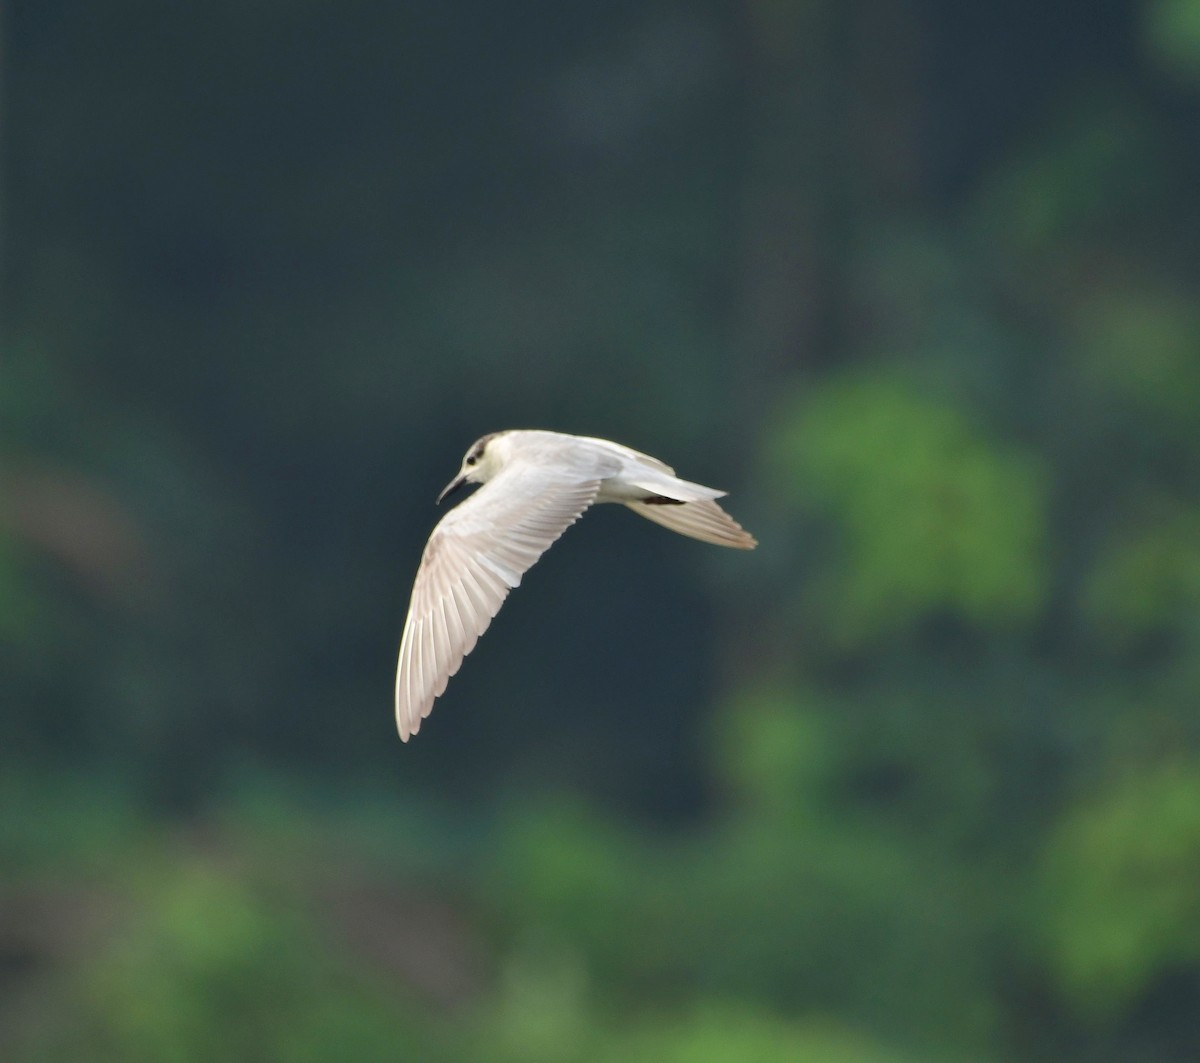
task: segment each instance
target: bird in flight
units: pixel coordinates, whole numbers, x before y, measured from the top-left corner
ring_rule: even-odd
[[[662,461],[608,440],[537,430],[507,430],[483,436],[468,449],[459,472],[438,497],[438,503],[470,482],[484,486],[442,518],[428,540],[417,572],[400,646],[395,685],[396,724],[403,742],[413,735],[509,594],[550,545],[594,503],[616,502],[675,532],[716,545],[752,550],[758,543],[714,501],[727,493],[681,479]]]

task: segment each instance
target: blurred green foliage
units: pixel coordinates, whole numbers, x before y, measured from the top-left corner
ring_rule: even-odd
[[[1129,774],[1078,803],[1048,837],[1043,863],[1042,910],[1047,951],[1061,991],[1077,1006],[1095,1016],[1119,1016],[1138,1001],[1164,972],[1188,969],[1200,962],[1200,896],[1195,889],[1200,868],[1200,770],[1187,761]]]
[[[817,590],[819,607],[835,641],[852,646],[878,636],[894,634],[933,613],[946,611],[981,625],[1007,627],[1031,619],[1044,592],[1044,477],[1032,456],[1006,452],[979,434],[959,410],[924,399],[912,389],[880,377],[830,382],[785,416],[774,441],[773,481],[793,510],[807,508],[834,519],[837,548]]]
[[[79,1035],[79,1052],[92,1058],[151,1061],[252,1059],[323,1060],[342,1055],[367,1059],[387,1043],[400,1054],[435,1059],[430,1046],[404,1036],[391,1001],[331,963],[321,964],[321,948],[303,923],[208,867],[175,869],[167,882],[148,890],[147,900],[121,942],[86,976],[85,999],[90,1018]]]
[[[1185,443],[1194,437],[1200,412],[1200,352],[1196,338],[1200,333],[1200,310],[1189,294],[1173,292],[1170,280],[1156,285],[1133,283],[1118,292],[1107,292],[1086,301],[1079,310],[1079,343],[1092,371],[1117,403],[1126,404],[1154,419],[1156,430]]]
[[[1151,502],[1143,506],[1143,513],[1130,518],[1131,527],[1115,533],[1092,571],[1084,589],[1083,604],[1087,620],[1110,648],[1130,650],[1187,625],[1200,605],[1200,512],[1171,512],[1172,502],[1164,499],[1156,506]]]
[[[1149,52],[1169,74],[1194,87],[1200,81],[1200,5],[1194,0],[1152,0],[1146,6],[1145,31]]]
[[[685,1061],[1193,1063],[1200,1040],[1200,257],[1197,0],[951,6],[926,0],[509,6],[222,2],[194,8],[22,0],[6,9],[0,344],[0,1058],[51,1061],[405,1059],[470,1063]],[[389,674],[410,579],[458,453],[484,430],[538,425],[623,439],[731,492],[730,508],[762,542],[738,557],[681,541],[603,506],[532,572],[409,747],[392,733]]]
[[[637,1063],[703,1061],[707,1063],[731,1063],[751,1059],[779,1063],[898,1063],[903,1057],[883,1049],[862,1036],[846,1032],[828,1024],[785,1022],[747,1010],[740,1010],[718,1001],[711,1003],[701,1002],[693,1015],[619,1039],[614,1050],[599,1057],[605,1060],[629,1060]]]

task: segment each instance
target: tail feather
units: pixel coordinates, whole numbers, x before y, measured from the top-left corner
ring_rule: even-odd
[[[681,502],[692,502],[717,499],[725,496],[727,492],[671,476],[647,476],[634,482],[637,487],[669,499]]]
[[[627,502],[627,506],[636,513],[675,532],[712,544],[739,549],[753,549],[758,542],[747,532],[714,501],[708,498],[676,505],[667,505],[642,502]]]

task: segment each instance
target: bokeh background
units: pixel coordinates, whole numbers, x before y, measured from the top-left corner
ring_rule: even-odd
[[[778,0],[598,3],[14,0],[3,11],[3,315],[0,358],[0,1056],[15,1061],[300,1061],[396,1059],[454,1063],[921,1063],[1189,1061],[1200,1058],[1200,8],[1199,0]],[[442,487],[475,436],[509,426],[605,435],[667,459],[687,477],[730,489],[729,508],[762,542],[754,554],[716,551],[604,506],[530,572],[413,743],[398,743],[390,705],[393,661],[412,577]]]

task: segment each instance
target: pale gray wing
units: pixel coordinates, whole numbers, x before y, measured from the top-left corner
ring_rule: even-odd
[[[645,465],[669,476],[675,476],[675,470],[665,462],[655,457],[636,450],[623,444],[595,437],[577,437],[582,441],[612,453],[618,454],[636,463]]]
[[[402,741],[418,731],[421,723],[514,587],[551,544],[595,501],[600,482],[598,478],[580,479],[567,470],[529,463],[514,463],[441,519],[428,541],[416,577],[400,647],[395,686],[396,723]]]

